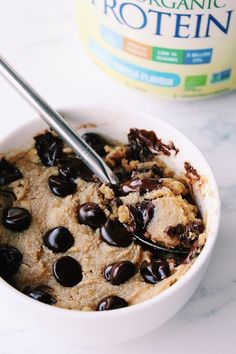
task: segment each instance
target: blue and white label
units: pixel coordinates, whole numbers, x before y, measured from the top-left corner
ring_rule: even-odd
[[[184,64],[192,65],[201,64],[206,64],[211,63],[212,57],[213,49],[209,48],[208,49],[192,50],[184,50],[184,61],[183,59]]]

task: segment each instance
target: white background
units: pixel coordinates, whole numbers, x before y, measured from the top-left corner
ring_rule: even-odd
[[[0,51],[54,107],[59,107],[80,105],[107,104],[127,106],[149,112],[169,122],[187,134],[207,156],[218,180],[223,202],[221,229],[215,252],[206,277],[195,294],[186,306],[171,320],[165,325],[146,337],[111,348],[71,348],[68,342],[68,353],[96,354],[121,353],[196,354],[201,353],[236,354],[236,265],[235,261],[236,239],[236,224],[235,220],[236,204],[236,165],[235,161],[236,145],[236,92],[210,100],[190,102],[170,102],[142,93],[128,89],[107,77],[94,66],[86,56],[80,45],[75,20],[73,0],[0,0]],[[50,349],[47,342],[33,328],[29,328],[23,319],[9,318],[6,310],[0,317],[0,354],[32,354],[63,353],[59,343],[55,342],[54,347]],[[33,118],[34,114],[9,86],[0,77],[0,139],[23,122]]]

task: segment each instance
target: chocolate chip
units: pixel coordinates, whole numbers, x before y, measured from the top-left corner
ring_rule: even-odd
[[[0,161],[0,186],[2,186],[10,184],[12,182],[22,178],[23,176],[21,172],[12,164],[8,162],[5,158],[2,158]]]
[[[77,215],[78,220],[80,224],[84,224],[89,226],[94,229],[95,229],[106,223],[106,216],[102,209],[100,208],[98,204],[94,203],[85,203],[80,206]]]
[[[137,178],[123,183],[121,185],[121,190],[124,195],[128,194],[131,192],[137,192],[141,194],[141,195],[145,193],[150,192],[157,189],[161,188],[162,184],[162,183],[159,179],[151,178],[147,178],[141,179]]]
[[[54,263],[53,268],[53,273],[57,281],[62,285],[66,287],[72,287],[78,284],[82,279],[82,270],[80,264],[73,258],[69,256],[65,256],[60,258]]]
[[[79,177],[84,180],[90,182],[88,181],[93,181],[93,175],[91,171],[89,169],[82,161],[75,157],[67,157],[60,160],[58,166],[59,174],[65,178],[68,178],[75,179]]]
[[[100,233],[103,240],[104,241],[108,244],[112,246],[119,247],[127,247],[131,244],[133,240],[132,235],[125,227],[125,226],[118,221],[108,220],[105,225],[101,226],[100,229]]]
[[[68,229],[64,227],[60,226],[50,230],[45,234],[43,238],[45,246],[51,250],[55,253],[65,252],[70,248],[72,247],[74,243],[74,239],[72,235]]]
[[[97,152],[97,154],[101,156],[101,157],[105,156],[105,151],[104,146],[108,144],[106,140],[104,138],[99,135],[95,133],[86,133],[82,135],[82,137],[87,143],[89,145]]]
[[[77,185],[74,181],[70,180],[58,175],[51,175],[48,180],[49,186],[53,194],[59,197],[63,198],[67,196],[75,193],[77,186]]]
[[[62,139],[56,136],[49,132],[46,132],[48,133],[37,135],[39,136],[34,137],[35,143],[35,147],[40,158],[42,163],[46,166],[48,167],[52,166],[57,165],[58,161],[62,158],[63,154],[63,147],[64,145]]]
[[[97,307],[97,311],[101,311],[112,310],[121,308],[129,306],[128,305],[128,303],[123,299],[117,296],[113,295],[106,297],[100,301]]]
[[[150,262],[146,261],[143,262],[140,269],[141,276],[143,277],[144,281],[151,284],[155,284],[160,281],[170,276],[170,270],[168,262],[166,261],[152,259]]]
[[[144,161],[153,158],[153,155],[158,154],[163,154],[169,156],[173,150],[176,155],[179,151],[171,141],[169,144],[164,144],[161,139],[157,138],[157,137],[154,131],[149,131],[142,129],[141,130],[137,129],[131,129],[128,135],[129,145],[128,143],[129,150],[128,154],[131,159],[136,160]]]
[[[26,293],[26,295],[27,295],[33,299],[43,303],[45,304],[52,305],[56,303],[56,301],[52,295],[51,295],[47,292],[42,290],[36,289],[33,290]]]
[[[7,279],[12,276],[19,270],[23,257],[20,251],[16,248],[8,245],[3,244],[1,245],[0,246],[0,276],[5,279]]]
[[[21,232],[25,230],[30,226],[32,219],[31,215],[28,210],[18,207],[13,207],[11,208],[5,209],[3,212],[2,219],[4,226],[12,231]]]
[[[150,202],[141,202],[143,203],[139,203],[134,206],[130,205],[129,208],[130,213],[132,218],[133,219],[131,223],[126,225],[126,226],[130,232],[138,234],[143,234],[146,230],[148,224],[152,218],[154,213],[154,205]]]
[[[131,278],[135,274],[136,268],[134,264],[132,262],[128,261],[121,261],[112,264],[106,267],[104,271],[104,275],[107,280],[111,282],[112,285],[119,285],[124,283]]]

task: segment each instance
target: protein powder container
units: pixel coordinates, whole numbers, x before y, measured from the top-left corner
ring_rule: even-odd
[[[222,93],[236,88],[236,0],[77,0],[78,23],[83,42],[87,48],[89,54],[105,72],[130,86],[146,91],[152,92],[171,97],[185,98],[202,97]]]

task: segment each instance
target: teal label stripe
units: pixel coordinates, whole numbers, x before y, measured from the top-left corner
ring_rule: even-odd
[[[155,71],[140,67],[127,62],[118,58],[103,48],[96,42],[92,39],[90,39],[89,45],[92,52],[104,63],[112,69],[117,72],[121,74],[134,80],[140,81],[151,85],[165,87],[176,87],[180,85],[181,79],[179,75],[172,73]]]

